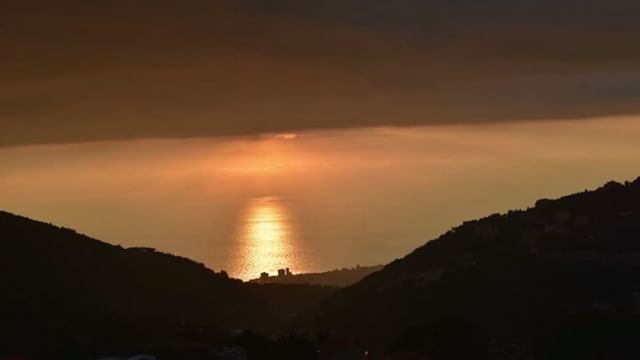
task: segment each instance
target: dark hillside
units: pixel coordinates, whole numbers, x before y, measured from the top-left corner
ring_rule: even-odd
[[[472,356],[479,358],[503,352],[537,353],[545,358],[554,354],[582,352],[612,359],[627,352],[640,338],[640,179],[632,183],[621,184],[612,182],[596,190],[572,195],[556,200],[539,200],[533,208],[466,222],[352,286],[342,290],[301,319],[301,327],[316,335],[354,339],[363,347],[382,352],[427,354],[434,358],[450,358]]]
[[[0,353],[16,349],[42,348],[43,353],[50,353],[54,348],[95,349],[106,348],[110,350],[146,343],[192,341],[203,336],[213,338],[226,334],[228,330],[250,328],[267,334],[278,333],[291,316],[333,292],[333,288],[305,286],[258,286],[245,284],[238,280],[228,278],[225,272],[216,273],[197,262],[145,248],[126,249],[89,238],[74,231],[35,221],[0,211],[0,281],[3,290],[0,302],[1,329]]]

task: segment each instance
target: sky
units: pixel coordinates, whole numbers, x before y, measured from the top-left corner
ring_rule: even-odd
[[[0,5],[0,146],[51,143],[67,143],[124,139],[243,135],[371,126],[411,126],[584,118],[637,114],[640,109],[640,50],[638,46],[640,3],[633,0],[486,0],[366,0],[198,0],[170,1],[166,0],[30,1],[4,0]]]

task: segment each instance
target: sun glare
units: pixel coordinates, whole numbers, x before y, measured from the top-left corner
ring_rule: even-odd
[[[293,240],[293,225],[286,208],[280,198],[271,196],[252,199],[248,207],[243,219],[238,241],[241,249],[240,254],[240,263],[235,272],[237,276],[246,279],[257,277],[262,272],[273,273],[278,269],[292,266],[296,261]]]

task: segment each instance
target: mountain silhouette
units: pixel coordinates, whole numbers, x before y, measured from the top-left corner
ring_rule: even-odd
[[[354,284],[343,289],[321,286],[245,283],[209,269],[200,263],[147,248],[124,248],[99,241],[69,230],[0,211],[0,283],[3,291],[0,300],[0,354],[31,354],[38,358],[86,358],[86,354],[126,353],[142,344],[239,344],[251,358],[358,359],[382,356],[393,359],[612,359],[638,358],[640,338],[640,179],[622,184],[611,181],[602,187],[554,200],[541,199],[533,207],[466,222]],[[230,341],[229,336],[236,329],[254,329]],[[280,341],[269,340],[258,334],[280,334]]]
[[[458,359],[506,358],[577,358],[600,359],[638,358],[640,339],[640,179],[623,184],[611,182],[594,191],[587,191],[554,200],[543,199],[527,210],[496,214],[478,220],[465,222],[352,286],[343,289],[298,320],[299,330],[316,337],[328,352],[336,349],[336,344],[355,346],[360,352],[394,354],[398,358]]]
[[[264,272],[261,277],[249,281],[254,283],[267,284],[299,284],[322,285],[337,287],[344,287],[356,283],[372,273],[381,269],[383,265],[365,266],[356,265],[357,267],[337,269],[329,271],[313,273],[305,273],[295,274],[287,273],[285,268],[281,270],[278,275],[270,276]]]
[[[69,230],[0,211],[0,282],[2,289],[0,300],[0,355],[17,351],[50,356],[55,353],[62,357],[73,358],[71,354],[63,353],[68,349],[80,349],[88,353],[130,348],[141,343],[157,343],[190,342],[196,339],[215,339],[226,335],[230,329],[254,329],[264,334],[277,333],[293,314],[307,308],[335,291],[330,287],[294,285],[267,285],[249,284],[228,277],[225,272],[215,272],[189,259],[159,252],[149,248],[124,248],[99,241]]]

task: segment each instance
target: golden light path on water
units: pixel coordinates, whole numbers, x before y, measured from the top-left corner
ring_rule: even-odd
[[[251,199],[242,217],[237,241],[238,249],[237,263],[231,271],[234,276],[244,279],[249,279],[257,277],[264,271],[273,274],[282,268],[288,268],[296,272],[306,270],[296,245],[296,230],[290,214],[285,204],[280,198],[272,196]]]
[[[0,209],[69,228],[115,245],[126,247],[151,247],[203,263],[210,268],[246,280],[287,267],[294,272],[319,272],[345,267],[388,263],[463,222],[498,212],[527,208],[541,198],[552,198],[599,186],[610,180],[627,181],[640,176],[640,116],[578,120],[519,122],[416,128],[366,128],[243,137],[131,140],[76,144],[55,144],[0,148]]]

